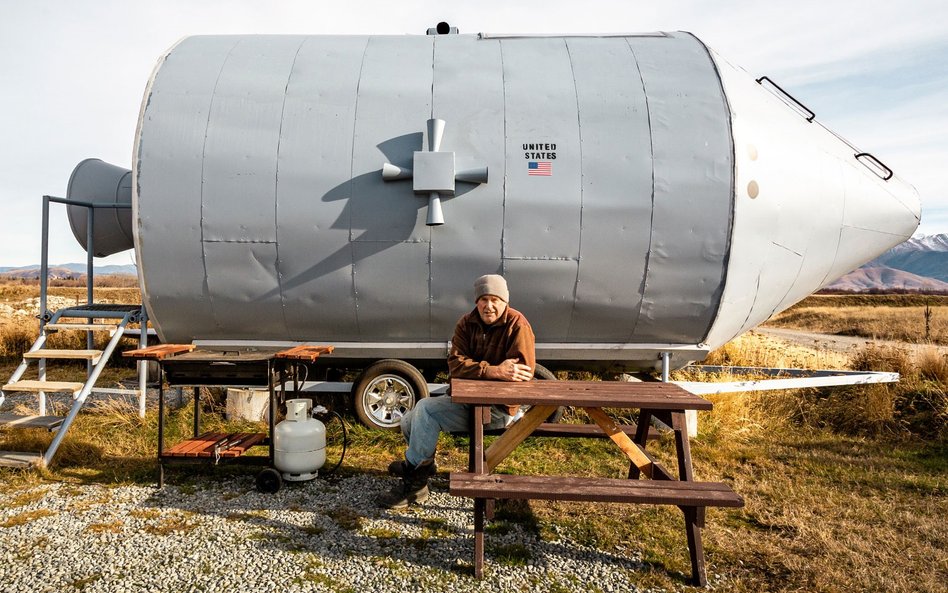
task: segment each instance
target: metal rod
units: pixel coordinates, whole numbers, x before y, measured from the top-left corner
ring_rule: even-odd
[[[662,367],[661,372],[661,377],[662,382],[669,382],[670,362],[670,352],[661,352]]]
[[[39,336],[43,336],[47,313],[48,283],[48,253],[49,231],[49,197],[44,195],[42,210],[42,233],[41,256],[40,287]],[[46,415],[46,393],[41,391],[38,395],[38,412],[40,416]],[[38,381],[46,381],[46,359],[40,359],[37,365]],[[24,359],[23,365],[25,371],[26,360]]]
[[[138,364],[139,384],[139,417],[144,419],[146,411],[146,396],[147,384],[148,360],[139,360]],[[148,319],[145,307],[142,304],[141,313],[139,348],[143,349],[147,347],[147,323]]]
[[[92,306],[94,297],[94,273],[93,268],[94,264],[93,260],[94,254],[94,218],[95,208],[88,208],[87,229],[87,304]],[[94,340],[93,331],[89,330],[86,337],[87,349],[91,350],[94,346]],[[91,360],[87,362],[87,378],[91,375],[93,367]],[[89,325],[95,321],[93,317],[87,318]]]
[[[44,196],[44,198],[49,200],[50,202],[69,205],[74,205],[89,208],[102,208],[125,209],[133,208],[131,204],[105,204],[107,203],[97,204],[76,200],[72,200],[51,196]]]

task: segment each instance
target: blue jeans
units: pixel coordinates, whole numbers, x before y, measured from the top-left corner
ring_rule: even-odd
[[[400,425],[408,445],[405,455],[407,461],[415,466],[434,457],[440,432],[468,432],[470,427],[470,406],[462,404],[455,404],[450,396],[437,396],[421,399],[402,419]],[[503,410],[496,407],[491,407],[491,422],[485,427],[490,429],[501,428],[507,425],[511,417]]]

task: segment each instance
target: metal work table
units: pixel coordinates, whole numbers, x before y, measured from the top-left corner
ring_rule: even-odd
[[[479,579],[483,575],[484,527],[487,501],[495,499],[534,499],[676,505],[683,510],[694,583],[703,586],[706,580],[700,529],[704,525],[705,506],[741,507],[744,501],[724,483],[694,482],[690,449],[684,416],[684,410],[711,410],[712,403],[670,383],[559,381],[501,382],[454,379],[451,385],[453,402],[472,405],[471,457],[469,473],[451,473],[450,494],[474,498],[474,572]],[[629,479],[552,476],[523,476],[491,473],[520,443],[532,434],[557,407],[563,405],[582,408],[607,436],[614,441],[630,461]],[[652,416],[671,426],[674,432],[678,465],[677,479],[644,449]],[[520,419],[510,425],[488,448],[484,448],[484,425],[490,422],[492,405],[532,405]],[[602,408],[640,409],[640,415],[634,439],[629,437]],[[641,474],[651,479],[646,481],[637,480]]]
[[[332,352],[332,346],[299,346],[291,349],[272,347],[197,348],[193,345],[168,344],[125,352],[124,356],[139,359],[154,360],[159,364],[158,435],[159,489],[164,485],[164,464],[168,462],[233,462],[251,465],[272,466],[274,458],[272,437],[274,433],[278,390],[282,394],[284,390],[286,365],[288,361],[314,361],[318,356]],[[199,391],[201,386],[255,387],[267,387],[269,392],[268,433],[200,433],[200,402]],[[169,386],[194,387],[194,416],[193,437],[166,449],[164,443],[164,403],[165,379]],[[246,451],[255,446],[268,446],[268,456],[242,456]]]

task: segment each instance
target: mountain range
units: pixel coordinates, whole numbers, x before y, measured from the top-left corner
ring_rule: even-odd
[[[926,292],[948,292],[948,233],[928,236],[914,237],[894,247],[856,270],[845,275],[824,288],[824,290],[835,291],[860,292],[902,290]]]
[[[49,266],[49,277],[53,279],[72,278],[86,274],[88,264],[82,263],[68,263]],[[10,278],[16,278],[35,279],[40,277],[40,266],[35,265],[16,267],[0,267],[0,274]],[[132,264],[129,265],[116,265],[94,266],[94,275],[137,275],[137,267]]]

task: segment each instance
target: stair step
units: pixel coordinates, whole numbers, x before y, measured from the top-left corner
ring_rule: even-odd
[[[29,359],[39,359],[43,358],[54,359],[74,359],[89,360],[96,364],[102,355],[102,350],[81,350],[59,349],[40,349],[34,351],[25,353],[22,358]]]
[[[17,451],[0,451],[0,466],[7,467],[15,467],[26,468],[43,465],[44,458],[42,454],[38,453],[21,452]]]
[[[114,324],[89,324],[67,323],[51,323],[44,326],[48,332],[71,330],[94,331],[108,331],[113,332],[118,329],[118,325]]]
[[[82,389],[84,383],[74,382],[40,381],[33,380],[22,380],[17,382],[4,385],[1,390],[6,391],[33,392],[70,392],[75,394]]]
[[[22,416],[9,413],[0,414],[0,425],[4,425],[19,428],[44,428],[48,430],[52,430],[60,426],[66,417],[52,416],[40,416],[34,415],[26,416]]]

